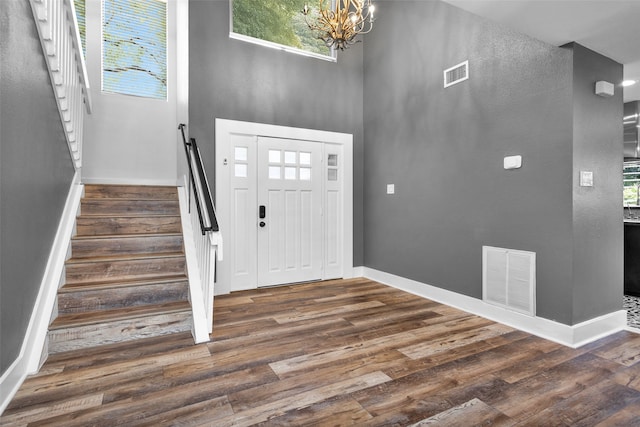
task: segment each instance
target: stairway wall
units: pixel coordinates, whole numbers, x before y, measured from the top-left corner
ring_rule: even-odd
[[[74,170],[66,143],[30,5],[25,0],[1,0],[0,5],[0,115],[0,377],[18,357],[34,305],[67,195],[74,176]]]

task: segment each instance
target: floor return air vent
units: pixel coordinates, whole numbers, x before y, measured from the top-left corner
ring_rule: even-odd
[[[483,300],[488,303],[521,313],[533,316],[535,315],[535,300],[536,254],[532,252],[485,246],[483,246]]]

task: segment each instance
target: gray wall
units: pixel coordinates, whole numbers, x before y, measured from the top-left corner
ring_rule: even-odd
[[[214,176],[214,118],[220,118],[349,133],[354,135],[354,265],[362,265],[363,217],[362,207],[363,169],[363,97],[362,42],[339,56],[337,63],[310,58],[259,46],[229,38],[229,1],[217,1],[197,0],[189,2],[190,14],[189,136],[197,138],[209,176]]]
[[[621,309],[621,296],[623,292],[623,242],[622,199],[623,127],[621,118],[623,114],[623,100],[621,88],[617,86],[614,97],[604,98],[594,94],[594,81],[620,82],[623,78],[623,69],[621,65],[578,44],[572,44],[573,58],[574,120],[574,167],[573,184],[574,188],[573,225],[574,240],[573,281],[573,322],[577,323],[607,313]],[[594,187],[579,187],[579,170],[594,171]]]
[[[61,125],[29,2],[21,0],[1,0],[0,5],[0,146],[0,376],[18,355],[31,314],[74,172]]]
[[[621,308],[622,287],[620,196],[621,138],[610,121],[619,111],[610,104],[598,113],[591,111],[592,100],[583,89],[591,75],[578,73],[574,84],[573,70],[593,61],[573,58],[573,49],[552,47],[440,2],[378,2],[377,26],[364,43],[365,215],[364,265],[481,299],[482,245],[488,245],[537,252],[537,315],[568,324]],[[587,195],[590,215],[574,214],[574,133],[579,137],[599,128],[599,140],[610,146],[619,140],[620,146],[602,159],[596,159],[600,151],[590,141],[584,155],[592,159],[588,166],[596,172],[598,201]],[[470,80],[444,90],[442,71],[467,59],[470,63]],[[523,155],[523,168],[506,172],[502,165],[504,155]],[[600,246],[601,234],[593,232],[573,237],[595,225],[607,237],[605,247]],[[384,194],[388,183],[396,184],[396,195]],[[600,220],[614,209],[613,215],[601,226]],[[615,73],[608,70],[605,78],[615,81]],[[612,250],[610,261],[605,253],[598,253],[599,249]],[[582,164],[583,155],[578,152],[575,164]],[[574,101],[583,107],[577,108],[574,122]],[[594,277],[590,276],[598,269],[605,270]],[[592,121],[587,128],[583,119]]]

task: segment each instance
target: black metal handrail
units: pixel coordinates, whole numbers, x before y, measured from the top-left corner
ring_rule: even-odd
[[[184,132],[185,124],[180,124],[177,128],[181,131],[190,177],[190,183],[194,190],[196,207],[198,212],[199,219],[202,235],[206,234],[206,232],[211,231],[218,232],[219,228],[207,178],[195,138],[191,138],[188,142]],[[201,204],[201,198],[206,210],[206,214],[207,218],[204,217]],[[195,167],[197,175],[193,173]],[[196,182],[196,175],[198,179]],[[189,192],[189,198],[191,193]]]

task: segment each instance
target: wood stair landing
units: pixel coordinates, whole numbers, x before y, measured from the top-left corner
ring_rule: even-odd
[[[71,241],[71,257],[65,264],[65,285],[59,289],[57,298],[58,316],[49,326],[48,341],[49,354],[154,336],[189,331],[192,324],[191,311],[188,299],[188,284],[177,193],[176,187],[112,185],[85,185],[85,191],[76,225],[77,234]]]

